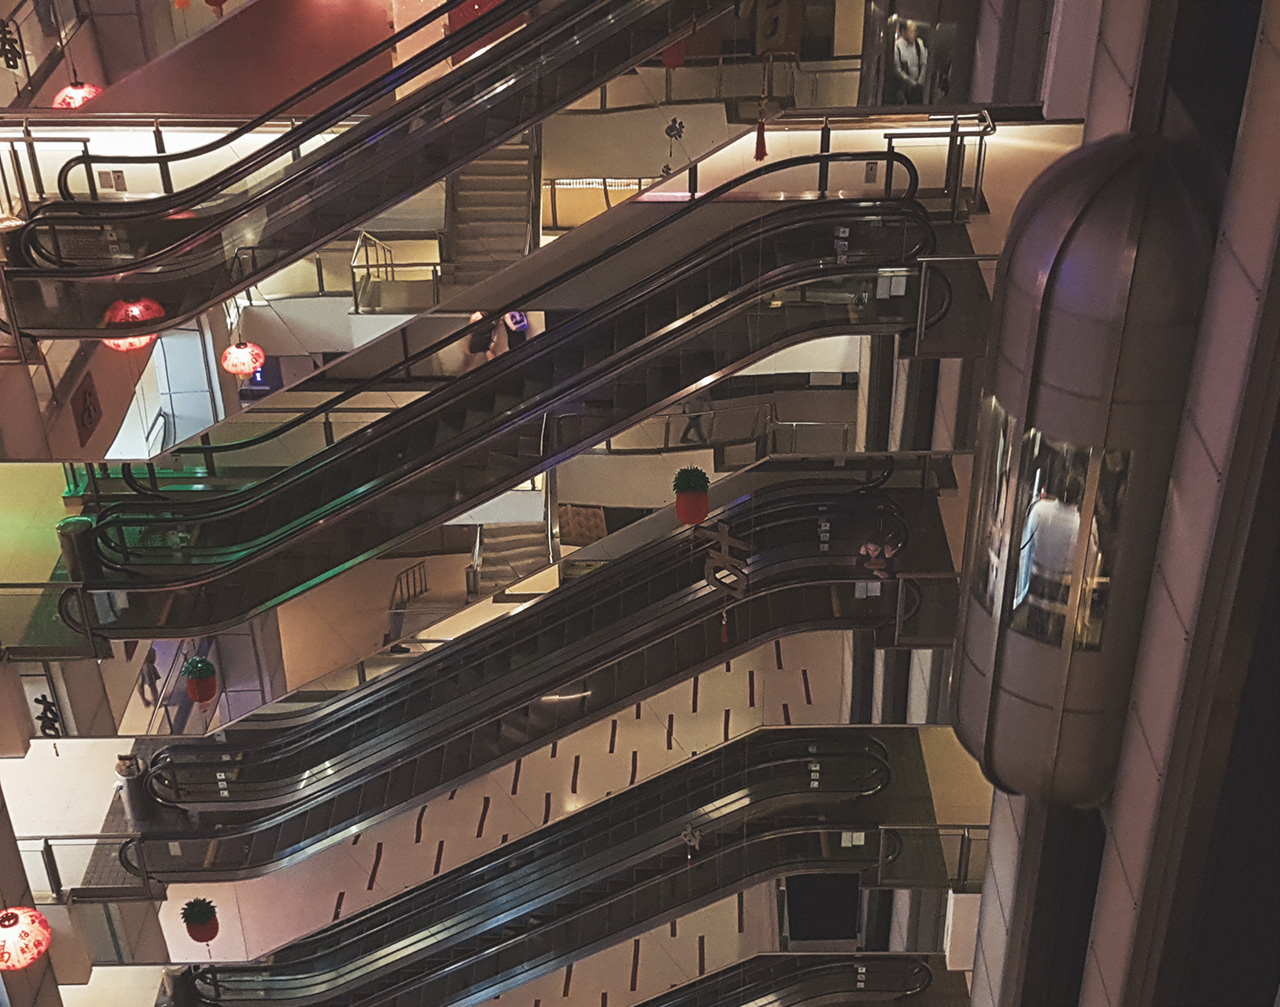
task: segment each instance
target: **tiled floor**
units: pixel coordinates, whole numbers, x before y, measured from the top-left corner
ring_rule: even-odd
[[[174,961],[249,960],[452,868],[524,834],[762,724],[840,723],[841,633],[813,633],[768,644],[684,684],[582,730],[424,806],[411,809],[360,834],[355,841],[321,851],[299,863],[261,877],[237,882],[171,885],[159,915]],[[220,907],[221,932],[210,946],[194,944],[178,919],[182,904],[196,896],[212,899]]]
[[[501,996],[501,1004],[517,1007],[549,1007],[553,1004],[588,1007],[628,1007],[753,955],[778,949],[776,887],[768,882],[729,897],[594,954],[569,966],[535,979]]]

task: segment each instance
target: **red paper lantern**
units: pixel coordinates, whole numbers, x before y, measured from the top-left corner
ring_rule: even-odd
[[[163,307],[156,301],[150,298],[144,297],[134,301],[118,300],[109,305],[104,315],[104,325],[108,327],[134,324],[164,318],[166,313]],[[103,343],[113,350],[126,351],[144,348],[149,345],[158,337],[155,333],[133,336],[104,339]]]
[[[97,85],[74,80],[72,83],[58,91],[53,100],[52,108],[72,109],[80,107],[103,92],[103,88]]]
[[[0,970],[10,971],[25,968],[42,956],[49,947],[51,939],[51,929],[47,919],[35,909],[24,907],[0,909]]]
[[[221,365],[224,370],[231,374],[243,377],[250,375],[262,367],[266,359],[266,355],[262,348],[256,344],[242,341],[228,347],[221,355]]]
[[[671,69],[679,68],[684,65],[686,56],[684,42],[681,40],[665,48],[661,55],[661,61],[664,67]]]
[[[116,300],[107,309],[103,320],[106,325],[129,325],[164,318],[166,314],[165,308],[152,298],[142,297],[135,301]]]

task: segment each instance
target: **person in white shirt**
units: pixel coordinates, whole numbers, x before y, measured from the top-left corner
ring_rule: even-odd
[[[924,90],[928,69],[928,49],[918,35],[918,29],[914,21],[899,21],[897,38],[894,47],[894,69],[898,84],[900,104],[918,104],[924,102]]]

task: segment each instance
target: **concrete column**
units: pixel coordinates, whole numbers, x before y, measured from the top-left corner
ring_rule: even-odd
[[[114,735],[117,727],[112,711],[99,662],[91,658],[60,662],[54,665],[54,678],[61,691],[62,713],[67,722],[66,729],[69,735],[104,737]]]
[[[34,733],[34,725],[22,687],[18,665],[10,662],[0,662],[0,757],[24,757],[29,747],[30,740]]]

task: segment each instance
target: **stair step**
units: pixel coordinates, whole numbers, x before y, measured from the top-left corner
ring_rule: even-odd
[[[483,192],[499,191],[505,193],[516,193],[527,194],[529,186],[527,175],[489,174],[464,174],[459,177],[459,186],[460,194],[472,195]]]
[[[459,238],[456,243],[454,261],[459,262],[474,258],[508,262],[515,261],[523,257],[522,249],[512,248],[499,241],[492,242],[482,238]]]
[[[529,163],[527,159],[493,160],[484,159],[471,162],[461,171],[457,177],[460,181],[465,181],[479,177],[498,177],[518,179],[526,183],[529,176]]]
[[[463,219],[460,214],[455,229],[459,238],[510,238],[523,240],[528,226],[523,220],[499,221]]]
[[[501,194],[486,193],[477,195],[475,199],[468,195],[460,195],[457,204],[457,213],[473,220],[516,221],[524,222],[527,210],[523,202],[518,206],[509,201]]]

